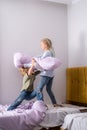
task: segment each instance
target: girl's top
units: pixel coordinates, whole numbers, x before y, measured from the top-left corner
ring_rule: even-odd
[[[54,73],[53,70],[42,70],[41,74],[39,75],[43,76],[54,77]],[[52,51],[50,50],[48,50],[44,52],[40,57],[42,59],[43,59],[47,57],[54,57],[54,55]]]

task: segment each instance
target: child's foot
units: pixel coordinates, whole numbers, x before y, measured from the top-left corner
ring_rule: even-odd
[[[60,104],[53,104],[54,107],[64,107]]]
[[[45,105],[47,108],[48,111],[48,107],[45,103]]]

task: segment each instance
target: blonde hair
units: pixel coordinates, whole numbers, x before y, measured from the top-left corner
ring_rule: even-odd
[[[44,38],[40,41],[46,44],[49,50],[50,49],[52,48],[52,44],[51,40],[47,38]]]
[[[44,43],[45,43],[50,51],[52,51],[53,55],[54,56],[55,56],[55,52],[53,46],[52,45],[52,41],[48,38],[44,38],[40,41]]]

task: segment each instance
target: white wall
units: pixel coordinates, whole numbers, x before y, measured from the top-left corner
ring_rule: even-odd
[[[55,77],[53,85],[53,90],[55,94],[57,101],[62,102],[66,101],[65,100],[66,87],[65,80],[65,70],[68,65],[68,61],[67,40],[67,9],[66,5],[57,4],[46,2],[30,0],[2,0],[0,3],[1,8],[0,9],[0,29],[1,33],[0,52],[0,60],[1,58],[0,67],[0,103],[5,104],[11,103],[16,97],[18,94],[22,84],[21,83],[22,78],[16,68],[14,67],[13,62],[13,54],[16,52],[21,52],[33,56],[41,53],[40,44],[40,40],[45,37],[46,37],[50,38],[53,42],[54,47],[56,54],[57,57],[60,58],[63,63],[60,68],[56,70],[55,75]],[[49,104],[50,100],[44,88],[45,101]],[[35,82],[35,86],[38,84],[39,76]]]
[[[75,66],[87,66],[87,0],[80,0],[79,2],[68,7],[68,39],[69,45],[68,49],[69,51],[69,55],[68,53],[69,61],[68,59],[69,65],[70,67]]]

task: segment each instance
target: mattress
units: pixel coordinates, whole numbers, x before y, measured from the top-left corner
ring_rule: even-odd
[[[61,128],[63,130],[67,130],[65,129],[70,130],[87,130],[87,112],[85,113],[78,113],[70,114],[65,117],[64,122]]]
[[[64,117],[68,114],[72,113],[76,113],[81,112],[76,108],[70,108],[66,107],[62,108],[58,107],[60,108],[51,108],[46,111],[46,115],[44,119],[40,124],[40,126],[46,128],[58,126],[62,125],[64,121]]]
[[[64,119],[67,114],[80,113],[80,110],[87,110],[87,107],[82,107],[74,105],[68,104],[63,104],[62,106],[64,107],[53,107],[50,105],[48,105],[48,110],[46,111],[46,115],[44,119],[40,124],[41,127],[46,128],[60,126],[64,123]]]
[[[64,119],[67,114],[76,113],[80,113],[81,108],[82,109],[86,109],[84,107],[80,107],[69,105],[63,104],[64,107],[55,107],[48,105],[48,110],[46,106],[43,102],[37,101],[35,103],[31,102],[24,105],[21,105],[19,108],[12,111],[8,111],[8,112],[6,111],[7,107],[8,106],[4,106],[0,105],[0,130],[7,130],[11,129],[14,130],[16,126],[16,130],[20,130],[24,129],[27,130],[31,130],[33,129],[29,127],[36,126],[35,130],[39,130],[41,128],[48,128],[53,127],[60,126],[64,123]],[[37,129],[36,125],[37,126],[39,127]]]

